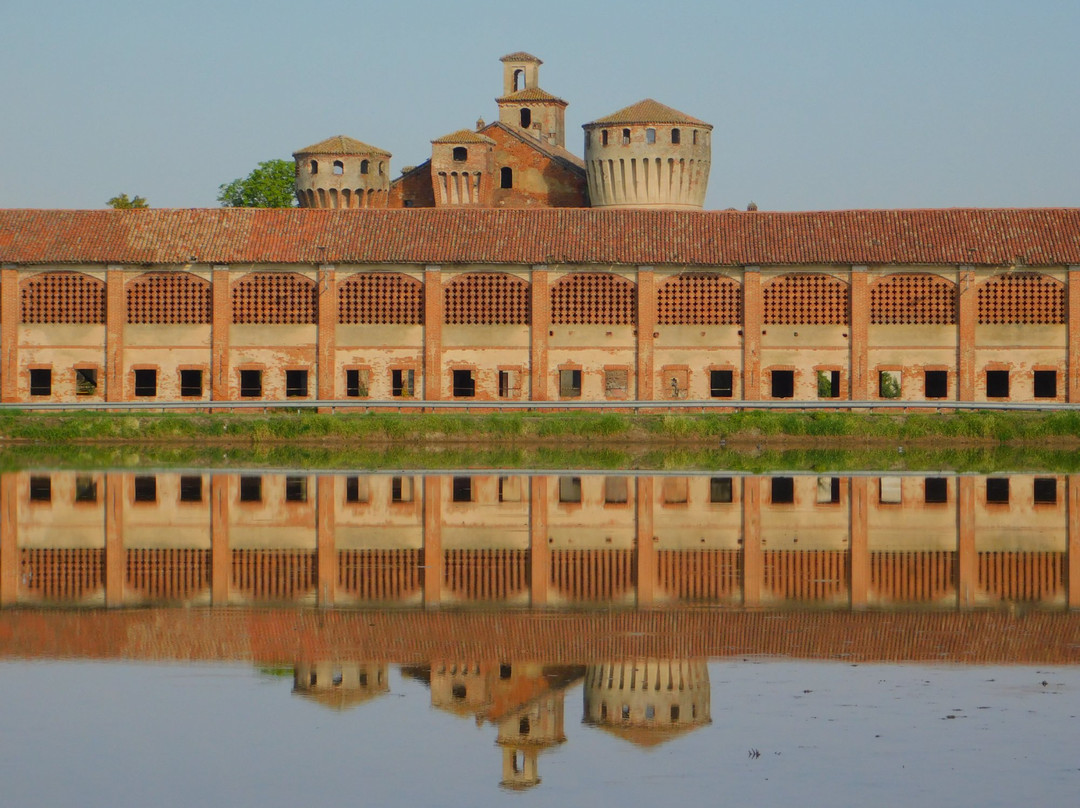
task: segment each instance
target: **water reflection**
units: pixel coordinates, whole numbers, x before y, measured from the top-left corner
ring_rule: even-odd
[[[971,476],[674,476],[462,474],[451,475],[17,472],[0,476],[0,603],[128,606],[164,603],[242,605],[291,602],[344,607],[416,608],[476,606],[565,608],[702,604],[756,607],[784,605],[848,608],[911,606],[952,609],[1016,602],[1057,609],[1080,606],[1080,588],[1067,585],[1080,577],[1080,477],[1047,475]]]

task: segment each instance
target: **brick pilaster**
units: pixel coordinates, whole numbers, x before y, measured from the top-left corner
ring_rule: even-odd
[[[229,522],[230,504],[230,475],[215,473],[210,476],[211,532],[211,564],[212,605],[225,606],[229,601],[232,571]]]
[[[443,298],[441,266],[426,266],[425,271],[424,298],[424,341],[423,396],[425,400],[437,401],[442,400],[442,350]]]
[[[126,303],[124,291],[125,275],[120,267],[110,266],[106,272],[106,320],[105,353],[106,401],[113,402],[125,401],[126,395],[124,385],[124,353],[123,336],[126,319]]]
[[[124,473],[117,473],[104,475],[105,499],[105,600],[107,607],[118,607],[123,605],[126,567],[126,555],[123,533],[123,519],[125,500],[125,491],[131,475]]]
[[[868,512],[870,479],[865,477],[855,477],[850,479],[850,520],[849,524],[850,534],[849,550],[850,572],[850,600],[852,608],[857,609],[865,608],[868,602],[868,594],[870,574],[870,557],[868,545]]]
[[[333,476],[326,475],[316,478],[317,536],[317,601],[320,606],[331,607],[335,604],[338,569],[338,559],[335,536],[335,480]]]
[[[657,566],[653,516],[655,479],[650,476],[638,476],[636,480],[635,504],[636,508],[636,555],[637,577],[637,606],[651,606],[655,601],[655,593],[657,578]]]
[[[637,388],[637,399],[642,400],[653,400],[655,396],[654,371],[654,335],[657,317],[655,273],[653,267],[641,266],[637,272]]]
[[[424,603],[426,607],[436,606],[440,605],[444,563],[444,557],[441,539],[441,480],[436,474],[423,477],[423,509]]]
[[[211,398],[214,400],[228,400],[230,396],[230,328],[232,317],[230,275],[228,266],[214,266],[212,273],[212,295],[213,299],[212,316]]]
[[[1068,268],[1067,301],[1067,335],[1068,355],[1066,369],[1067,378],[1066,389],[1067,402],[1080,402],[1080,266],[1073,265]]]
[[[547,605],[548,599],[551,556],[548,538],[548,517],[549,477],[536,475],[529,478],[530,492],[530,566],[531,574],[530,587],[531,605],[535,607]]]
[[[530,399],[538,401],[548,400],[548,340],[551,323],[551,308],[549,270],[546,266],[538,265],[532,268],[530,290],[530,315],[531,319],[530,332]]]
[[[975,397],[975,337],[977,317],[977,303],[976,280],[974,269],[969,266],[962,266],[959,271],[957,349],[957,399],[963,401],[973,401]]]
[[[18,328],[20,316],[18,269],[11,267],[0,268],[0,402],[18,402]]]
[[[319,399],[328,400],[336,398],[336,336],[337,314],[336,302],[337,298],[335,266],[324,265],[319,267],[318,280],[317,370],[317,395]]]
[[[18,540],[18,475],[12,471],[0,475],[0,607],[17,603],[20,578]]]
[[[975,541],[975,477],[961,475],[958,479],[957,514],[958,533],[957,560],[958,579],[957,583],[958,599],[958,607],[963,610],[973,605],[976,593],[978,565]]]
[[[743,535],[743,562],[742,589],[744,606],[759,606],[761,602],[761,593],[764,575],[764,566],[763,549],[761,545],[761,485],[762,481],[760,477],[745,477],[742,481]]]
[[[760,353],[763,322],[763,302],[759,266],[746,266],[743,275],[743,368],[742,379],[743,383],[742,398],[749,401],[761,400],[761,360]]]
[[[869,396],[868,335],[870,310],[869,281],[866,266],[853,266],[851,270],[850,299],[850,368],[849,399],[854,400],[867,400]]]

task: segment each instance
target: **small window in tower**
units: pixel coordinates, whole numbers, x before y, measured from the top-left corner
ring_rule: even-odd
[[[520,111],[520,126],[523,128],[528,128],[532,125],[531,114],[531,110],[527,108],[522,108]]]
[[[344,166],[343,162],[339,160],[335,160],[333,164],[333,173],[336,175],[342,175],[344,172]]]
[[[455,162],[465,162],[467,159],[467,148],[460,146],[453,148],[452,157]]]
[[[516,69],[513,74],[513,91],[516,92],[525,89],[525,75],[523,69]]]
[[[601,145],[606,146],[608,145],[609,137],[608,129],[607,131],[606,129],[601,131]]]
[[[317,160],[310,160],[310,174],[318,174],[318,164]]]
[[[692,144],[697,146],[698,142],[698,129],[697,131],[696,129],[692,131]]]
[[[360,168],[360,173],[364,175],[369,174],[370,165],[369,161],[365,159],[361,161]]]
[[[384,175],[385,163],[381,160],[378,164],[378,173],[381,177],[382,176]]]
[[[630,129],[624,128],[622,131],[622,145],[629,145],[630,141]]]
[[[679,128],[673,128],[671,132],[671,144],[680,144],[681,138],[681,133]]]
[[[656,130],[653,128],[646,128],[646,144],[655,144],[656,140]]]
[[[509,189],[513,187],[513,170],[509,167],[502,167],[500,171],[500,187],[503,189]]]

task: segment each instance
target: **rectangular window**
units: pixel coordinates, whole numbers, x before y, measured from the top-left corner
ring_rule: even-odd
[[[559,391],[560,397],[567,398],[576,398],[581,396],[581,370],[559,370],[560,391]]]
[[[689,391],[689,370],[685,368],[668,368],[663,371],[663,393],[666,398],[673,399],[687,399]]]
[[[558,478],[559,486],[559,503],[581,503],[582,499],[581,488],[581,477],[563,476]]]
[[[662,486],[662,501],[666,504],[686,504],[688,501],[688,479],[684,477],[669,477],[664,479]]]
[[[352,504],[367,503],[369,500],[369,482],[366,477],[362,479],[357,476],[350,476],[346,478],[346,502]]]
[[[414,370],[410,369],[395,369],[391,371],[391,388],[392,396],[399,397],[410,398],[414,396],[414,383],[415,381]]]
[[[259,476],[241,476],[239,482],[239,498],[240,502],[255,503],[262,501],[262,478]]]
[[[902,504],[902,479],[899,477],[891,476],[889,477],[881,477],[879,481],[879,502],[882,504]]]
[[[606,504],[624,504],[628,502],[628,478],[621,476],[609,476],[605,478],[604,500]]]
[[[97,485],[96,481],[93,477],[80,475],[75,478],[75,502],[80,503],[93,503],[97,501]]]
[[[948,397],[948,372],[944,370],[926,370],[924,373],[924,381],[925,397],[928,399],[943,399]]]
[[[203,498],[203,481],[201,476],[197,475],[184,475],[180,477],[179,498],[180,502],[201,502]]]
[[[157,501],[157,492],[156,477],[149,475],[139,475],[134,478],[134,502],[152,503]]]
[[[75,368],[75,379],[76,395],[81,396],[91,396],[96,394],[97,390],[97,370],[93,368]]]
[[[498,480],[498,502],[521,502],[523,495],[522,477],[501,476]]]
[[[988,398],[1008,398],[1010,394],[1009,389],[1009,370],[988,370],[986,373],[986,394]]]
[[[710,396],[714,398],[733,398],[733,370],[710,370]]]
[[[203,394],[203,371],[199,369],[186,369],[180,371],[180,395],[183,397],[201,397]]]
[[[452,478],[452,502],[472,502],[472,478],[467,476],[456,476]]]
[[[836,504],[840,502],[840,477],[817,477],[817,504]]]
[[[883,370],[879,372],[879,388],[878,393],[880,398],[885,399],[899,399],[901,395],[902,385],[902,379],[900,370]]]
[[[346,396],[365,398],[369,396],[369,387],[370,371],[367,369],[346,369]]]
[[[710,480],[710,503],[731,503],[733,500],[733,479],[730,477],[712,477]]]
[[[51,396],[51,379],[52,373],[51,369],[34,368],[29,371],[30,379],[30,396]]]
[[[819,370],[817,373],[818,398],[838,398],[840,395],[840,371],[836,370]]]
[[[134,395],[137,397],[153,397],[157,395],[157,371],[154,369],[136,369],[134,372]]]
[[[794,501],[794,486],[792,477],[773,477],[771,480],[771,504],[792,504]]]
[[[1033,498],[1034,504],[1057,504],[1057,480],[1052,477],[1036,477],[1033,482]]]
[[[777,399],[792,398],[794,395],[794,370],[773,370],[770,375],[771,377],[771,397]]]
[[[286,394],[287,397],[308,397],[308,370],[285,370]]]
[[[500,398],[517,398],[517,372],[508,370],[500,370],[498,373],[498,394]]]
[[[986,479],[986,499],[987,503],[1005,504],[1009,503],[1010,491],[1010,482],[1009,478],[997,478],[991,477]]]
[[[924,479],[924,502],[928,504],[943,504],[948,502],[948,492],[947,479],[943,477],[928,477]]]
[[[239,370],[240,382],[240,393],[241,397],[262,397],[262,370]]]
[[[604,371],[605,396],[610,399],[625,400],[628,396],[628,369],[608,369]]]
[[[1053,370],[1035,370],[1033,376],[1033,394],[1034,398],[1041,398],[1052,399],[1057,397],[1057,372]]]
[[[47,476],[31,476],[29,482],[29,497],[30,501],[43,502],[51,502],[51,478]]]
[[[308,498],[308,478],[303,476],[287,476],[285,482],[285,500],[288,502],[295,502],[300,503],[307,502]]]
[[[414,481],[412,477],[396,477],[392,477],[391,486],[391,501],[395,503],[405,503],[412,502],[414,497]]]
[[[453,396],[460,398],[470,398],[475,396],[475,378],[472,370],[462,369],[452,371]]]

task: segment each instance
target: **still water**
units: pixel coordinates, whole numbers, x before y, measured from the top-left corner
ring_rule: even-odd
[[[0,685],[0,780],[5,805],[290,805],[346,802],[367,805],[653,805],[679,801],[814,805],[1071,804],[1080,783],[1080,612],[1080,478],[1053,474],[929,474],[790,475],[459,472],[450,473],[157,472],[32,471],[0,474]]]

